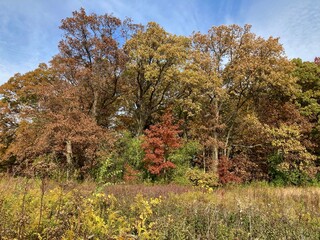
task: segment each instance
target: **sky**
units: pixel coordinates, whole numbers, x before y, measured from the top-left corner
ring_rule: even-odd
[[[62,19],[71,16],[73,11],[78,10],[83,6],[88,14],[93,12],[99,14],[111,13],[121,19],[128,17],[132,18],[134,22],[145,24],[154,20],[171,33],[188,36],[194,31],[207,32],[210,27],[225,24],[252,25],[252,32],[265,38],[270,36],[279,37],[289,59],[298,57],[306,61],[313,61],[314,57],[320,56],[320,0],[0,0],[0,85],[5,82],[16,73],[23,73],[33,70],[42,62],[48,63],[54,55],[58,53],[58,44],[64,34],[59,28]]]

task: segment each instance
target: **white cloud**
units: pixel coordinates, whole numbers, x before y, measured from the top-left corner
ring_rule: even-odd
[[[301,58],[304,60],[313,61],[314,57],[320,55],[320,1],[306,0],[290,0],[286,1],[251,1],[252,5],[247,10],[245,21],[253,24],[253,31],[260,35],[267,37],[271,35],[275,37],[280,37],[280,42],[282,43],[289,58]]]
[[[61,19],[71,16],[72,11],[78,10],[80,7],[84,7],[88,13],[94,12],[99,14],[112,13],[119,18],[130,17],[136,22],[140,22],[144,24],[150,21],[155,21],[159,23],[169,31],[178,34],[189,34],[200,25],[198,21],[197,1],[193,0],[179,0],[173,1],[169,0],[155,1],[140,0],[124,1],[118,0],[98,1],[72,0],[22,0],[0,0],[0,66],[0,84],[6,81],[17,72],[23,73],[31,70],[37,67],[40,62],[46,62],[50,60],[53,55],[57,53],[57,45],[62,33],[58,28],[60,24]]]
[[[299,57],[305,60],[312,60],[316,56],[320,56],[320,0],[224,0],[163,0],[159,1],[143,0],[106,0],[102,1],[76,0],[0,0],[0,84],[17,72],[23,73],[37,67],[40,62],[47,62],[57,51],[57,45],[63,33],[58,29],[61,19],[70,16],[72,12],[84,6],[88,13],[95,12],[99,14],[112,13],[119,18],[130,17],[136,22],[145,24],[150,21],[157,22],[170,32],[177,34],[188,35],[195,31],[205,32],[213,25],[237,23],[242,25],[248,23],[253,25],[253,32],[265,37],[273,36],[280,37],[280,41],[284,46],[287,54],[290,58]]]

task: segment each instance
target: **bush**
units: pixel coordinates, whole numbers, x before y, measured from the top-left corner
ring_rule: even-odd
[[[217,174],[212,172],[204,172],[203,170],[197,169],[189,169],[186,173],[186,175],[189,180],[194,186],[198,186],[206,188],[213,188],[219,186]]]
[[[177,166],[173,174],[172,178],[175,183],[184,184],[189,184],[190,182],[187,176],[186,175],[187,170],[189,169],[195,157],[201,149],[201,146],[199,142],[195,141],[185,141],[181,147],[173,152],[174,153],[170,154],[169,159]]]
[[[298,186],[307,185],[312,184],[312,179],[307,172],[304,171],[298,167],[298,166],[294,168],[289,166],[285,163],[281,154],[277,154],[270,156],[268,160],[269,168],[269,175],[271,183],[275,184],[277,186],[293,185]]]
[[[117,167],[114,162],[111,158],[105,158],[104,160],[100,160],[100,164],[98,168],[96,170],[95,176],[95,180],[99,183],[107,184],[120,182],[121,180],[122,171],[121,169],[117,169]]]
[[[236,183],[240,183],[241,181],[241,179],[232,172],[231,173],[232,163],[227,157],[223,157],[219,160],[218,167],[219,181],[221,184]]]

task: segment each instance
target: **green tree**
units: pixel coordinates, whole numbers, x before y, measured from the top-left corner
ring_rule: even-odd
[[[305,184],[309,180],[313,178],[316,172],[314,161],[317,157],[310,153],[302,143],[301,139],[302,135],[298,125],[287,125],[281,124],[279,128],[270,128],[269,131],[272,137],[271,143],[275,150],[276,151],[270,161],[272,171],[274,176],[270,176],[276,180],[281,176],[282,180],[286,183],[298,185]]]
[[[320,96],[320,65],[313,62],[304,62],[300,59],[295,59],[291,61],[296,65],[294,73],[298,80],[299,85],[301,90],[297,95],[297,101],[300,110],[302,114],[308,118],[310,122],[314,125],[313,132],[311,136],[312,142],[316,143],[317,147],[316,151],[319,156],[320,150],[319,148],[320,144],[319,140],[320,132],[320,100],[319,102]]]

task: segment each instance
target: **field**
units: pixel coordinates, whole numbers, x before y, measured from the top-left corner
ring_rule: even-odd
[[[58,183],[51,181],[16,178],[1,178],[0,183],[0,239],[320,239],[320,189],[315,187],[299,188],[276,188],[261,183],[248,186],[233,186],[217,189],[201,189],[188,186],[170,185],[128,185],[98,186],[92,182],[76,183]]]

